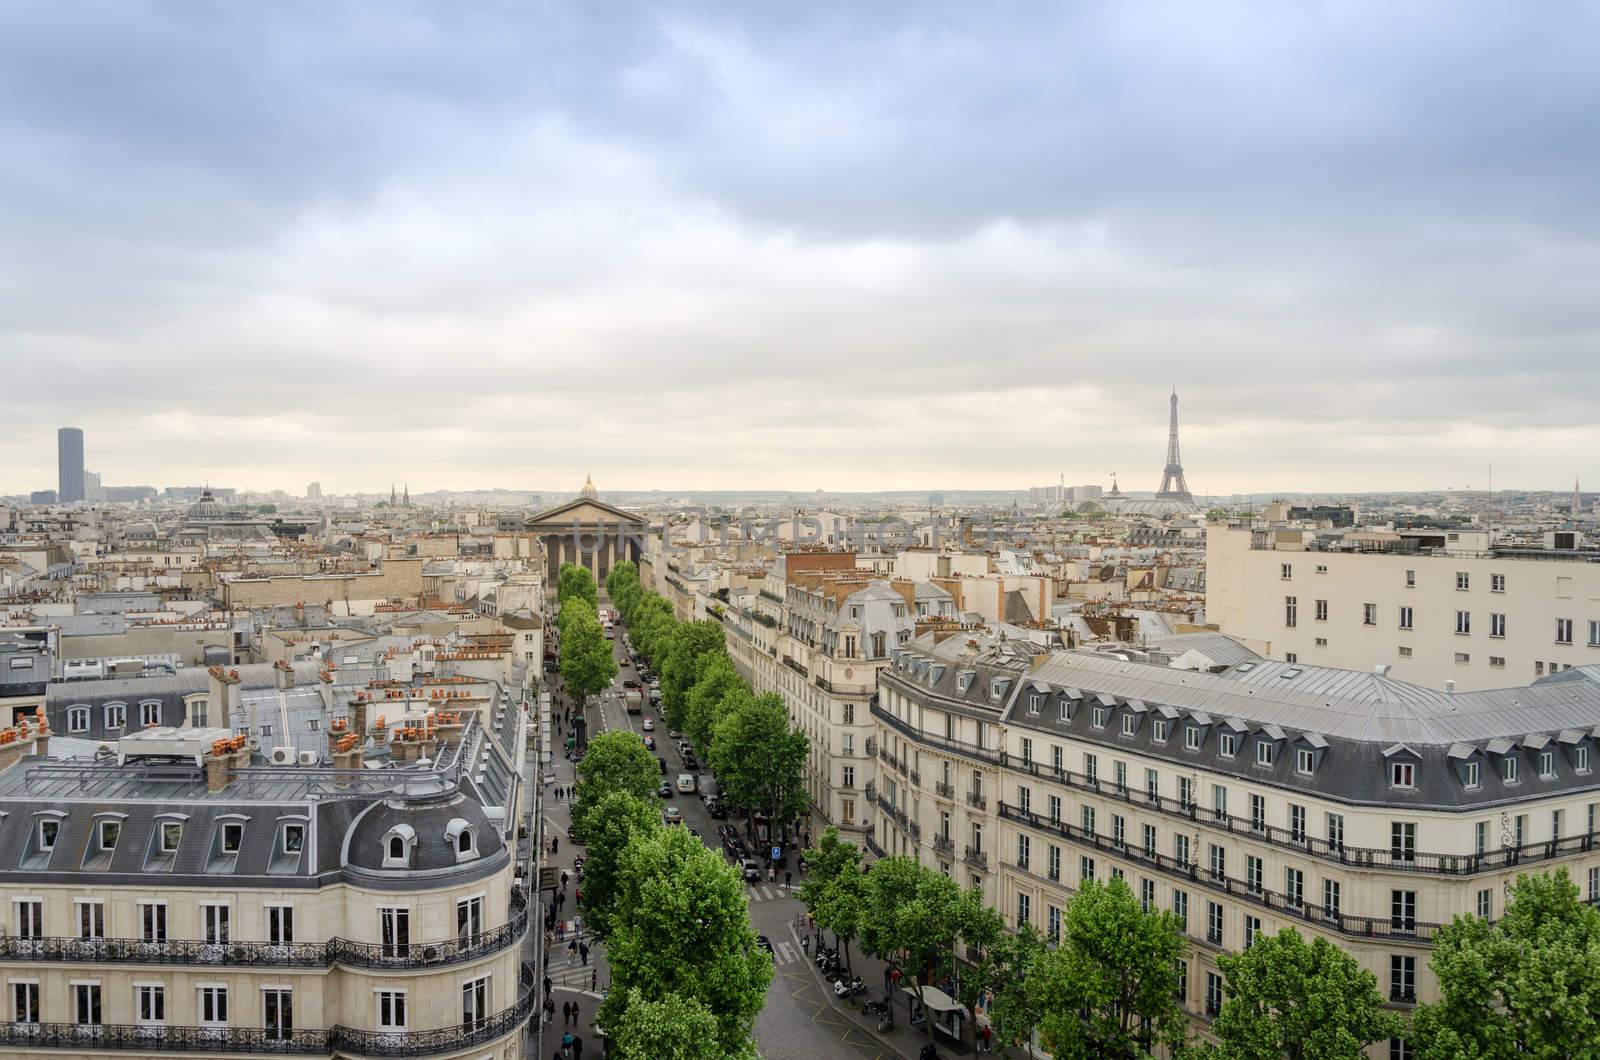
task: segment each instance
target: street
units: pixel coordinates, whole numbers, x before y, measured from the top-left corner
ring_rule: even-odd
[[[772,942],[775,973],[765,1006],[756,1023],[756,1039],[766,1060],[813,1060],[817,1057],[895,1057],[835,1011],[824,997],[801,941],[806,916],[803,904],[786,892],[781,869],[776,881],[746,885],[752,927]],[[674,784],[673,796],[659,800],[663,807],[677,806],[684,824],[724,858],[716,828],[725,822],[712,820],[700,795],[676,792],[677,775],[688,771],[708,780],[711,772],[704,762],[695,770],[686,770],[658,709],[646,702],[641,715],[628,715],[619,696],[622,680],[639,679],[623,648],[621,623],[612,650],[620,668],[613,689],[591,701],[586,712],[589,735],[615,729],[655,737],[655,754],[668,762],[663,779]],[[592,947],[587,965],[568,949],[568,941],[557,936],[552,946],[547,973],[552,981],[556,1012],[554,1021],[544,1028],[542,1056],[559,1056],[562,1034],[570,1029],[584,1038],[584,1056],[598,1057],[604,1054],[590,1024],[609,980],[602,944],[584,939]],[[570,821],[570,801],[553,797],[556,789],[567,789],[575,783],[574,765],[563,757],[557,757],[555,782],[544,789],[546,834],[560,837],[556,855],[545,859],[570,873],[573,859],[583,848],[569,845],[565,835]],[[575,913],[575,878],[557,915],[559,920],[569,922]],[[580,1027],[563,1027],[563,1005],[574,1001],[580,1006]],[[790,850],[787,863],[799,887],[797,856]],[[555,740],[559,749],[572,728],[568,725]],[[642,724],[648,717],[655,731],[644,734]],[[567,700],[558,692],[555,698],[558,712]],[[761,848],[746,837],[752,856]],[[600,607],[611,606],[602,593]]]

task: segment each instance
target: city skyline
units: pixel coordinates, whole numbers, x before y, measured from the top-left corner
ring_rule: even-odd
[[[0,247],[0,359],[15,385],[0,388],[0,493],[23,493],[53,482],[48,436],[62,422],[84,426],[103,482],[224,480],[376,490],[393,478],[470,488],[601,478],[702,488],[996,488],[1068,478],[1154,488],[1170,386],[1183,392],[1189,485],[1197,494],[1484,487],[1488,481],[1555,490],[1600,477],[1600,435],[1585,397],[1600,389],[1600,359],[1593,357],[1596,206],[1587,123],[1600,82],[1585,49],[1600,15],[1576,5],[1548,17],[1351,4],[1313,12],[1252,6],[990,10],[884,5],[839,16],[659,5],[618,14],[561,6],[528,20],[513,9],[309,9],[298,19],[265,7],[202,13],[112,5],[92,20],[26,6],[0,13],[12,234]]]

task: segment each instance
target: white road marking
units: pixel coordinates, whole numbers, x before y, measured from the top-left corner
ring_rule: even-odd
[[[779,941],[775,947],[775,965],[781,966],[793,963],[799,959],[795,946],[790,943]]]

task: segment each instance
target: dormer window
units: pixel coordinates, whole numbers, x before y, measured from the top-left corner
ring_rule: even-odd
[[[230,822],[222,824],[221,839],[221,849],[224,854],[236,854],[242,849],[243,831],[243,823]]]
[[[1303,775],[1313,775],[1315,768],[1315,757],[1313,751],[1308,748],[1298,748],[1296,752],[1296,771]]]
[[[1035,715],[1039,714],[1042,708],[1045,697],[1042,693],[1032,693],[1029,699],[1029,713]]]
[[[964,693],[970,688],[974,675],[972,672],[963,672],[958,674],[957,687],[958,693]]]
[[[1237,748],[1237,737],[1231,733],[1221,733],[1219,736],[1219,754],[1225,757],[1232,757],[1236,754]]]
[[[1201,730],[1195,726],[1187,726],[1185,729],[1185,749],[1189,751],[1198,751],[1201,747]]]
[[[140,727],[148,727],[159,726],[161,719],[161,703],[157,701],[148,701],[139,703],[140,719]]]
[[[1514,757],[1507,757],[1502,760],[1502,773],[1503,781],[1507,784],[1515,784],[1519,782],[1519,760]]]
[[[1539,772],[1540,778],[1545,780],[1554,779],[1556,775],[1553,750],[1545,749],[1540,752],[1539,759]]]
[[[445,832],[446,838],[455,852],[457,863],[475,859],[478,855],[475,832],[469,822],[460,818],[450,820]]]
[[[48,819],[39,822],[38,831],[38,848],[40,852],[47,852],[52,851],[59,834],[60,820]]]
[[[1123,736],[1132,737],[1136,735],[1138,726],[1139,719],[1137,714],[1133,712],[1129,712],[1123,715],[1121,722],[1121,731]]]
[[[1579,746],[1574,749],[1574,767],[1577,772],[1582,773],[1586,773],[1590,771],[1589,758],[1589,748],[1586,746]]]
[[[410,825],[402,823],[395,826],[385,835],[383,868],[409,868],[416,842],[416,833]]]
[[[173,854],[177,852],[182,839],[183,827],[182,822],[170,821],[162,821],[160,825],[160,853],[165,854]]]
[[[1063,696],[1059,704],[1059,721],[1064,722],[1070,722],[1072,719],[1072,700]]]
[[[120,820],[101,820],[98,825],[97,831],[98,849],[104,853],[110,853],[114,851],[120,836],[122,824]]]
[[[293,854],[298,853],[303,849],[305,837],[305,826],[301,824],[286,824],[283,829],[282,846],[285,853]]]
[[[1157,720],[1152,722],[1152,740],[1157,743],[1164,743],[1168,740],[1169,724],[1166,720]]]
[[[80,705],[71,707],[67,710],[67,731],[72,734],[79,734],[88,732],[90,727],[90,707]]]
[[[1464,763],[1463,772],[1463,784],[1466,789],[1477,789],[1481,786],[1480,771],[1480,763],[1473,761]]]
[[[1275,760],[1275,745],[1266,741],[1257,741],[1256,746],[1256,765],[1262,767],[1272,767]]]
[[[106,705],[104,709],[105,719],[105,725],[108,730],[121,729],[126,726],[126,705],[122,703],[111,703]]]
[[[1397,788],[1411,789],[1415,787],[1415,764],[1408,762],[1391,762],[1391,786]]]

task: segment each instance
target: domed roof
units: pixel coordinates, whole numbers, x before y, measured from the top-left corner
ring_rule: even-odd
[[[406,872],[453,867],[459,863],[453,837],[462,827],[457,821],[472,829],[474,849],[478,851],[477,860],[487,857],[502,848],[501,838],[479,803],[464,795],[444,798],[428,795],[418,798],[393,798],[375,805],[356,820],[346,838],[347,865],[373,871]],[[397,831],[409,842],[415,843],[405,869],[384,867],[387,839]]]
[[[202,493],[198,501],[189,508],[187,515],[187,520],[192,522],[203,521],[212,521],[221,519],[225,516],[226,511],[222,504],[218,501],[207,487]]]
[[[598,499],[598,492],[592,481],[592,477],[586,473],[586,481],[579,494],[580,498],[585,499]]]

